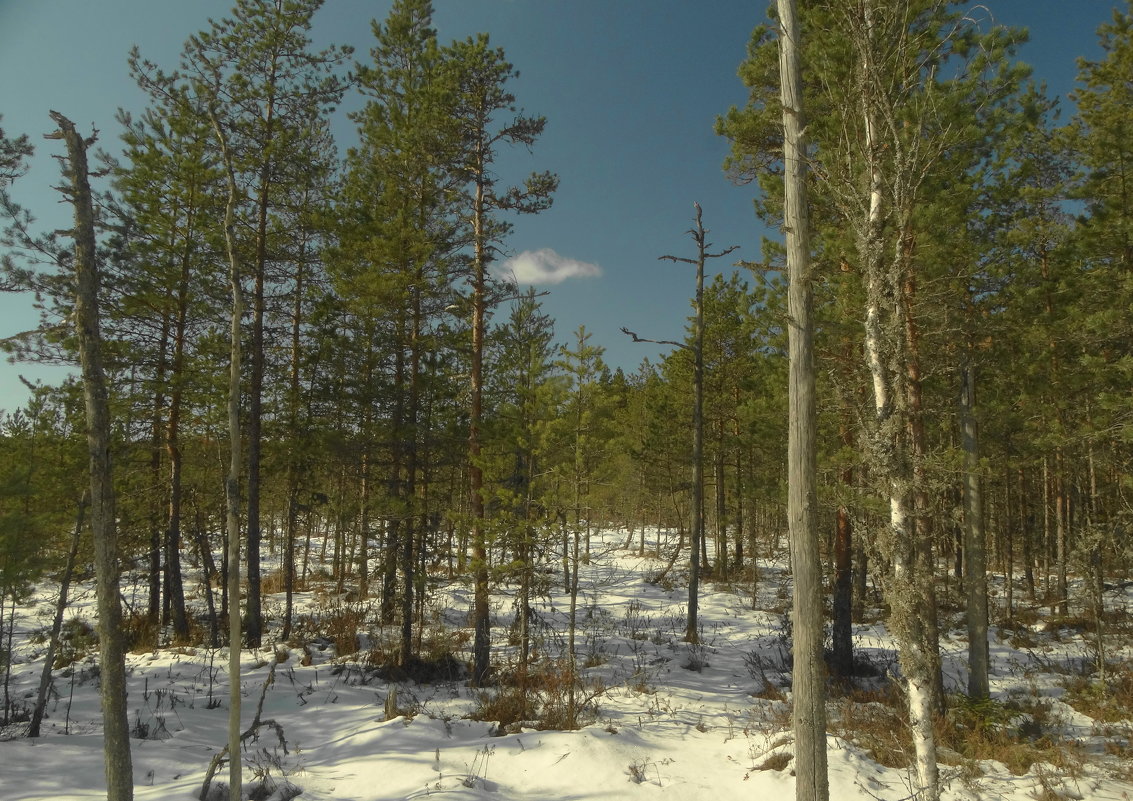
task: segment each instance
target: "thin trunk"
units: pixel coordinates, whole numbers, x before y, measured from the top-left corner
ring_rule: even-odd
[[[485,337],[487,245],[484,174],[481,170],[476,183],[473,220],[474,249],[472,311],[472,344],[470,380],[469,459],[469,490],[472,524],[472,545],[474,593],[473,623],[474,629],[473,666],[472,685],[478,687],[487,684],[490,668],[490,625],[488,587],[488,560],[485,526],[485,509],[481,460],[481,437],[483,366]],[[485,164],[482,149],[479,156],[480,164]]]
[[[904,278],[902,282],[906,359],[907,428],[913,479],[913,523],[916,544],[919,576],[917,584],[919,591],[917,619],[923,628],[922,640],[930,666],[933,691],[933,705],[939,714],[945,713],[945,693],[939,645],[939,627],[935,583],[936,564],[934,556],[931,508],[927,489],[928,479],[926,474],[927,440],[924,422],[922,381],[919,350],[920,334],[915,315],[916,282],[913,270],[914,237],[906,232],[898,246]]]
[[[150,458],[149,471],[152,490],[149,504],[149,523],[151,534],[151,547],[156,550],[156,558],[151,555],[151,566],[156,562],[159,566],[163,540],[161,500],[162,476],[162,444],[163,412],[165,405],[165,378],[167,366],[170,329],[169,313],[165,311],[162,315],[162,322],[159,337],[155,370],[155,386],[150,427]],[[169,623],[171,598],[168,591],[168,574],[164,584],[167,589],[162,598],[160,621],[155,618],[151,622],[163,624]],[[151,576],[150,592],[159,592],[162,584],[159,577]],[[160,643],[160,625],[154,625],[155,647]],[[152,597],[150,611],[154,611]]]
[[[568,729],[573,730],[577,728],[576,694],[577,674],[575,646],[576,641],[577,605],[579,584],[578,580],[580,559],[580,533],[577,522],[573,530],[573,539],[570,580],[570,591],[568,637],[568,664],[569,674],[567,678],[568,686]]]
[[[291,432],[287,468],[287,515],[286,519],[283,563],[285,604],[281,635],[283,641],[290,640],[294,608],[296,539],[298,531],[299,496],[302,450],[299,414],[300,398],[301,339],[303,307],[305,252],[301,252],[296,263],[295,294],[292,310],[291,343],[288,402],[288,426]]]
[[[721,434],[714,457],[716,550],[715,571],[720,580],[727,580],[729,563],[728,555],[728,547],[725,481],[724,458],[724,446],[721,422]]]
[[[400,310],[396,325],[393,385],[393,407],[390,424],[392,435],[390,469],[387,481],[387,495],[393,500],[395,508],[400,508],[398,501],[403,500],[404,488],[402,476],[405,451],[404,443],[406,427],[406,386],[404,345],[406,337],[404,313]],[[382,623],[389,624],[394,621],[396,605],[397,574],[400,550],[402,546],[402,532],[407,523],[400,512],[395,512],[386,523],[382,567],[383,576],[381,610]]]
[[[832,632],[832,670],[840,678],[850,677],[853,669],[852,631],[853,559],[853,525],[849,509],[845,504],[839,504],[835,517],[833,617]],[[847,493],[853,486],[854,472],[852,466],[847,465],[841,472],[839,480]],[[854,440],[850,427],[843,420],[840,424],[840,438],[844,447],[852,448]]]
[[[260,557],[262,535],[261,514],[262,408],[266,358],[264,332],[266,267],[267,263],[267,234],[272,178],[271,152],[274,138],[277,61],[274,55],[266,81],[268,90],[263,119],[263,140],[259,144],[262,161],[258,182],[256,205],[256,240],[253,296],[252,347],[248,393],[247,535],[247,640],[249,647],[260,647],[262,638],[261,572]]]
[[[227,137],[215,111],[209,110],[226,171],[228,188],[224,224],[231,293],[230,340],[230,363],[227,406],[230,456],[226,480],[227,582],[229,635],[228,640],[229,717],[228,723],[229,779],[229,801],[241,801],[242,785],[240,727],[241,697],[240,674],[241,630],[240,597],[240,483],[242,445],[240,423],[241,335],[241,322],[243,314],[243,291],[235,228],[238,187]]]
[[[1027,588],[1028,598],[1032,603],[1036,597],[1036,588],[1034,574],[1033,536],[1033,519],[1032,508],[1028,503],[1029,496],[1026,490],[1027,485],[1025,472],[1023,468],[1019,468],[1017,475],[1018,497],[1019,501],[1018,508],[1019,517],[1018,521],[1022,542],[1022,557],[1024,565],[1024,580]]]
[[[744,542],[747,535],[745,528],[745,512],[744,495],[745,491],[743,450],[738,411],[732,420],[732,442],[735,449],[735,478],[734,493],[735,515],[735,557],[734,568],[742,574],[744,558]],[[738,410],[740,406],[740,394],[738,383],[733,389],[733,408]]]
[[[691,530],[690,567],[687,616],[685,640],[690,643],[698,643],[699,637],[698,604],[702,549],[705,532],[704,520],[703,407],[704,400],[703,387],[704,380],[703,341],[704,324],[703,313],[703,283],[704,267],[703,248],[697,263],[694,315],[693,351],[694,365],[693,446],[692,450],[693,468],[691,496]],[[697,205],[698,229],[703,230],[699,223],[700,209]]]
[[[993,532],[999,531],[1003,533],[1005,550],[1004,567],[1006,593],[1006,616],[1009,620],[1014,618],[1015,604],[1014,587],[1015,545],[1015,519],[1013,514],[1011,489],[1008,481],[1004,488],[1004,506],[1002,514],[994,518],[994,522],[991,527]]]
[[[173,328],[173,354],[171,368],[171,394],[165,441],[169,465],[168,510],[165,538],[167,593],[170,600],[175,638],[188,639],[189,630],[180,557],[183,495],[182,487],[183,457],[180,446],[180,429],[185,377],[185,353],[188,319],[188,298],[190,278],[190,247],[187,243],[181,255],[181,269],[177,288],[175,318]],[[192,219],[191,213],[187,222],[186,241],[191,231]]]
[[[38,687],[35,705],[32,714],[28,731],[28,738],[38,738],[46,707],[48,692],[50,688],[55,655],[58,648],[64,617],[67,607],[67,599],[83,528],[85,515],[90,496],[88,488],[83,494],[78,504],[76,515],[76,522],[64,569],[61,577],[58,597],[50,636]]]
[[[369,545],[371,525],[370,513],[372,490],[371,486],[372,458],[371,452],[372,442],[372,404],[366,399],[362,416],[360,496],[359,502],[360,533],[360,556],[358,590],[360,600],[365,600],[369,595]],[[341,593],[347,570],[347,564],[345,552],[346,540],[346,525],[339,526],[339,535],[336,541],[336,558],[340,564],[339,583],[339,590]],[[371,386],[373,379],[373,355],[372,350],[367,354],[364,377],[365,386]],[[368,341],[374,342],[372,329],[368,334]]]
[[[696,287],[694,301],[693,341],[691,348],[694,366],[693,382],[694,390],[692,421],[693,429],[693,452],[691,504],[691,533],[689,593],[685,640],[696,644],[699,636],[698,613],[699,583],[702,555],[707,564],[705,536],[703,492],[704,478],[703,450],[704,430],[704,365],[703,352],[704,330],[703,295],[704,272],[706,259],[721,257],[735,250],[735,245],[717,253],[709,253],[701,206],[695,202],[695,227],[689,232],[697,246],[697,257],[693,259],[666,255],[662,259],[694,265],[696,269]]]
[[[418,453],[417,449],[418,435],[417,431],[420,401],[420,372],[422,312],[419,286],[423,278],[419,275],[412,292],[410,331],[409,388],[407,418],[405,430],[406,476],[404,489],[406,516],[401,556],[401,568],[404,587],[402,601],[402,624],[400,657],[402,666],[407,665],[413,651],[414,565],[415,553],[414,546],[421,523],[416,495],[417,491]]]
[[[1057,580],[1056,594],[1058,615],[1068,617],[1068,586],[1067,563],[1069,553],[1067,535],[1068,505],[1068,493],[1063,472],[1063,459],[1061,450],[1057,450],[1055,455],[1054,490],[1055,510],[1054,508],[1056,544]]]
[[[985,539],[979,469],[978,435],[975,414],[975,383],[974,368],[969,364],[962,369],[960,415],[962,442],[965,462],[964,477],[964,550],[966,557],[965,582],[967,603],[968,659],[969,664],[968,695],[976,699],[987,699],[990,693],[989,676],[988,610]]]

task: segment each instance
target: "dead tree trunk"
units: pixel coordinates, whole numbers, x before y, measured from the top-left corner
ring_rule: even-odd
[[[784,231],[786,239],[788,281],[789,399],[788,472],[788,522],[793,579],[794,694],[793,719],[797,801],[826,801],[829,797],[826,744],[825,671],[823,659],[822,576],[816,520],[817,480],[816,413],[808,202],[806,188],[807,160],[800,57],[800,27],[795,0],[778,0],[781,29],[779,43],[780,78],[784,139]]]
[[[98,293],[99,283],[94,216],[86,151],[96,138],[82,138],[71,121],[53,110],[50,115],[60,129],[47,137],[64,140],[67,151],[64,172],[67,184],[64,190],[74,208],[75,274],[76,291],[74,316],[82,374],[86,412],[91,494],[91,523],[94,545],[100,649],[100,690],[104,732],[104,758],[108,801],[130,801],[133,796],[133,776],[126,702],[125,647],[119,591],[119,561],[114,490],[112,480],[111,433],[107,386],[102,360]]]

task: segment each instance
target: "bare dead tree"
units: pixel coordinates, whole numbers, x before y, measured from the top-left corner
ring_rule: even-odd
[[[88,138],[82,137],[68,118],[55,111],[49,112],[59,129],[45,137],[64,140],[67,153],[63,160],[66,185],[60,188],[74,208],[74,243],[75,302],[74,321],[79,350],[86,412],[90,478],[91,524],[94,546],[100,650],[100,689],[104,734],[104,758],[108,801],[130,801],[133,797],[133,775],[126,701],[125,646],[119,583],[120,566],[111,455],[111,431],[107,384],[102,359],[99,304],[99,266],[97,260],[95,222],[86,150],[96,141],[97,131]]]
[[[817,503],[816,388],[813,337],[809,213],[806,183],[808,170],[800,56],[801,32],[795,0],[778,0],[780,24],[779,48],[782,115],[784,134],[784,226],[788,279],[789,403],[788,470],[788,521],[793,587],[793,720],[797,801],[827,801],[829,797],[826,745],[825,684],[822,568],[816,519]]]
[[[703,226],[701,206],[694,201],[695,225],[688,232],[697,247],[697,256],[693,258],[664,255],[658,259],[695,265],[696,269],[696,287],[694,299],[694,321],[693,340],[691,345],[674,341],[644,339],[624,327],[620,329],[635,341],[671,345],[691,351],[694,363],[693,441],[693,465],[691,515],[691,542],[689,596],[685,640],[690,643],[698,643],[698,605],[701,543],[704,537],[703,478],[703,396],[704,376],[703,353],[704,324],[703,301],[704,267],[707,259],[723,257],[736,250],[739,246],[731,246],[719,252],[708,252],[711,245],[706,239],[708,231]]]

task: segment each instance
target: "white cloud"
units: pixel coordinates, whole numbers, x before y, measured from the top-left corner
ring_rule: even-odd
[[[543,248],[532,251],[524,251],[502,263],[499,268],[503,274],[513,277],[517,283],[534,285],[557,284],[571,278],[599,277],[603,272],[599,265],[585,262],[561,256],[551,248]]]

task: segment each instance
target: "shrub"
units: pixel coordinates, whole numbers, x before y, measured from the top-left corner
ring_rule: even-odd
[[[98,648],[98,638],[96,630],[89,622],[82,618],[74,617],[65,621],[61,629],[59,646],[56,652],[53,666],[56,670],[64,668],[84,659]]]

